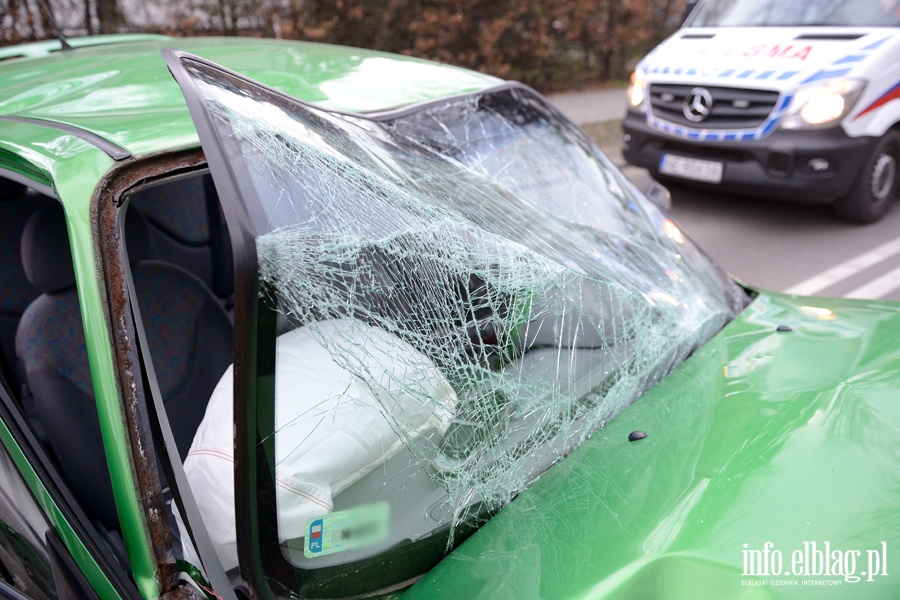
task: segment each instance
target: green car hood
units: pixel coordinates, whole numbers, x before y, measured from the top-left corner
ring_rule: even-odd
[[[900,578],[894,557],[900,546],[900,304],[798,297],[762,293],[740,316],[667,378],[553,468],[409,590],[403,598],[685,598],[898,598]],[[638,429],[649,436],[630,443],[629,434]],[[771,566],[766,577],[761,562]]]

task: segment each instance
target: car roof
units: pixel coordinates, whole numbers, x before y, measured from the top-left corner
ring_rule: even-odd
[[[45,56],[63,50],[62,42],[58,40],[46,40],[37,42],[0,47],[0,61],[9,60],[19,58]],[[69,39],[67,42],[71,48],[81,48],[90,46],[112,44],[145,40],[159,40],[172,39],[168,36],[155,34],[106,34]]]
[[[501,82],[494,77],[451,66],[367,50],[315,43],[251,38],[171,38],[163,36],[120,36],[70,39],[74,50],[62,52],[60,42],[45,42],[2,49],[0,68],[0,166],[52,187],[52,175],[71,152],[71,145],[83,142],[100,149],[115,160],[174,149],[196,147],[200,144],[181,92],[168,70],[159,51],[173,47],[201,56],[300,99],[333,110],[362,113],[378,112],[429,100],[488,88]]]

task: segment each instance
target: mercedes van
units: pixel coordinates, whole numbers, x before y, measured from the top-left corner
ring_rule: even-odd
[[[897,196],[900,160],[900,0],[700,0],[680,29],[638,62],[629,87],[623,153],[629,163],[649,169],[654,177],[728,192],[832,205],[837,215],[849,221],[867,223],[881,219]]]

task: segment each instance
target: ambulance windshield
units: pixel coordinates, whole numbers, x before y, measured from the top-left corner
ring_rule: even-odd
[[[700,5],[688,26],[695,27],[745,27],[768,26],[873,26],[900,27],[900,0],[711,0]]]

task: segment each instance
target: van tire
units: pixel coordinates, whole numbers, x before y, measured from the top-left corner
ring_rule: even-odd
[[[863,170],[847,195],[837,200],[833,207],[836,215],[843,220],[863,224],[875,222],[884,216],[897,196],[900,185],[900,134],[895,130],[890,130],[879,140],[864,166]]]

